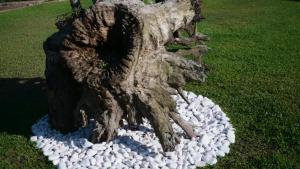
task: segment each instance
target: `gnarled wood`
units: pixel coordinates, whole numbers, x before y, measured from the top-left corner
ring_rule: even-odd
[[[170,95],[176,94],[187,81],[196,80],[204,81],[205,77],[203,65],[184,58],[175,53],[167,52],[164,45],[174,38],[173,33],[193,22],[196,14],[194,10],[193,1],[187,0],[171,0],[151,5],[146,5],[142,2],[137,0],[109,0],[95,3],[92,7],[72,20],[60,25],[59,31],[48,38],[44,45],[46,56],[46,77],[49,90],[49,111],[50,121],[53,127],[63,132],[68,132],[86,126],[89,122],[93,123],[94,129],[90,139],[94,142],[108,141],[114,138],[123,118],[127,119],[130,127],[134,128],[142,122],[142,118],[148,118],[165,151],[172,151],[178,142],[178,138],[171,127],[170,119],[172,119],[182,127],[189,137],[194,137],[193,128],[175,113],[175,104]]]

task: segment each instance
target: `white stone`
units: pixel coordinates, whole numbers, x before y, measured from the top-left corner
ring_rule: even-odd
[[[59,158],[59,155],[55,154],[51,155],[47,158],[51,161],[55,160]]]
[[[110,163],[111,161],[112,163],[117,159],[113,156],[109,156]],[[134,158],[133,160],[135,160]]]
[[[199,141],[201,141],[199,142],[203,145],[208,145],[210,141],[211,138],[207,135],[202,135],[202,136]]]
[[[228,140],[232,143],[236,142],[235,141],[235,136],[234,131],[229,130],[227,134]]]
[[[187,108],[187,110],[193,110],[193,109],[198,107],[201,103],[200,100],[193,100],[195,101],[191,102]]]
[[[225,156],[225,152],[220,150],[216,152],[216,155],[221,157]]]
[[[204,162],[209,163],[211,163],[214,159],[215,157],[213,152],[210,151],[206,153],[203,157]]]
[[[97,151],[93,150],[94,149],[89,149],[86,153],[87,158],[88,157],[91,157],[95,155],[96,153],[97,155]]]
[[[37,144],[37,148],[38,148],[42,149],[45,145],[45,144],[40,142],[38,143]]]
[[[86,157],[83,161],[82,160],[80,164],[83,166],[90,166],[90,164],[91,164],[89,159],[87,158]]]
[[[90,160],[91,165],[96,165],[96,161],[97,162],[95,158],[92,157],[88,160]]]
[[[150,164],[149,165],[150,169],[158,169],[159,168],[157,163],[153,161],[152,161],[148,163]]]
[[[53,165],[55,165],[55,166],[59,164],[60,160],[58,157],[57,159],[56,159],[52,161]]]
[[[111,163],[108,161],[107,161],[103,163],[103,167],[107,168],[110,167],[111,167]]]
[[[104,160],[103,156],[95,156],[97,163],[101,163],[105,161]]]
[[[211,109],[215,112],[221,112],[222,111],[220,107],[218,106],[220,105],[216,105]]]
[[[134,164],[134,169],[140,169],[140,167],[137,163],[135,166]]]
[[[174,162],[170,163],[168,163],[167,166],[172,169],[176,169],[177,168],[177,164]]]
[[[100,144],[94,144],[93,146],[92,144],[92,149],[97,151],[101,150],[105,150],[106,148],[104,145]]]
[[[210,159],[207,163],[210,165],[213,165],[217,163],[217,159],[215,158]]]
[[[202,101],[203,106],[206,107],[213,107],[214,105],[214,103],[209,99],[205,97],[204,98]]]
[[[231,143],[227,140],[223,140],[222,138],[221,143],[221,144],[225,146],[229,146],[230,144]]]
[[[124,158],[129,158],[130,157],[128,153],[126,152],[124,153],[123,154]]]
[[[177,160],[178,157],[177,156],[175,152],[166,152],[166,155],[169,159],[173,160]]]
[[[225,145],[223,146],[219,149],[225,153],[225,154],[229,153],[230,149],[228,148],[230,147]]]
[[[117,144],[113,144],[112,147],[114,151],[118,151],[119,149],[119,145]]]
[[[79,160],[78,153],[74,153],[71,157],[70,160],[71,162],[75,162]]]
[[[195,161],[190,154],[189,156],[188,154],[188,162],[189,160],[190,164],[194,164],[195,162]]]
[[[31,139],[29,140],[34,142],[38,140],[37,136],[32,136],[29,138]]]
[[[47,151],[43,151],[43,153],[46,157],[47,156],[54,154],[55,153],[51,150],[45,150]]]
[[[197,163],[195,165],[198,167],[204,167],[206,163],[203,161],[199,161],[201,160],[195,162]]]
[[[188,100],[190,100],[194,99],[198,96],[197,95],[191,92],[190,93],[189,92],[187,96]]]
[[[74,150],[78,153],[81,153],[82,151],[82,149],[78,148],[77,148]]]
[[[90,141],[85,140],[83,147],[85,148],[89,148],[89,147],[93,146],[93,143],[89,142]]]
[[[66,163],[62,162],[61,161],[58,165],[58,169],[67,169]]]
[[[79,154],[78,157],[79,158],[81,159],[85,157],[87,155],[85,154],[87,153],[83,152]]]
[[[52,147],[54,146],[50,144],[46,144],[42,149],[42,151],[46,151],[50,150],[51,146]]]

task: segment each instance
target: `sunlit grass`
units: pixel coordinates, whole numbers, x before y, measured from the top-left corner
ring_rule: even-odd
[[[283,0],[204,0],[204,15],[207,19],[198,26],[200,31],[209,35],[211,40],[208,45],[211,49],[203,59],[210,69],[207,81],[203,83],[191,83],[186,86],[187,89],[206,96],[218,103],[227,113],[236,129],[237,139],[235,144],[231,148],[230,154],[220,159],[218,163],[213,168],[291,168],[289,169],[300,168],[300,109],[300,91],[299,73],[300,68],[300,3],[295,1]],[[47,113],[47,99],[40,83],[44,75],[45,58],[42,46],[46,38],[57,30],[54,25],[56,16],[71,11],[67,2],[55,2],[4,13],[0,13],[0,103],[1,107],[0,134],[0,168],[49,168],[53,167],[29,141],[31,124]],[[83,1],[86,8],[91,1]]]

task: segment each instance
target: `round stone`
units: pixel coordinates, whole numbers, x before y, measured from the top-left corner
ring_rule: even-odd
[[[79,160],[79,158],[78,153],[74,153],[71,157],[70,160],[71,162],[75,162]]]
[[[56,154],[52,154],[54,155],[51,155],[47,158],[51,161],[58,159],[60,156]]]
[[[80,164],[83,166],[90,166],[90,164],[91,164],[89,159],[87,158],[86,157],[83,161],[82,160]]]
[[[88,160],[90,160],[91,165],[96,165],[96,159],[92,157]]]
[[[235,136],[234,131],[229,130],[227,134],[228,140],[232,143],[236,142],[235,141]]]
[[[200,144],[204,145],[208,145],[211,139],[208,135],[202,135],[202,136],[199,141],[200,141]]]
[[[55,166],[59,164],[60,160],[58,157],[57,159],[56,159],[52,161],[53,165],[55,165]]]
[[[38,140],[37,136],[33,136],[29,138],[31,139],[30,140],[34,142]]]
[[[85,139],[84,141],[83,148],[88,148],[94,145],[94,144]]]
[[[93,150],[94,149],[89,149],[86,153],[87,158],[88,157],[91,157],[95,155],[96,153],[97,155],[97,151]]]
[[[94,144],[93,146],[92,144],[92,149],[97,151],[101,150],[105,150],[106,148],[104,145],[100,144]]]
[[[62,162],[59,163],[57,168],[60,169],[67,169],[66,163]]]

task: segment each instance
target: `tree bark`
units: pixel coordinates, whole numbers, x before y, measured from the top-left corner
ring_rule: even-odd
[[[85,126],[89,123],[93,123],[94,129],[90,139],[94,142],[108,141],[113,139],[116,134],[122,118],[126,119],[133,129],[142,122],[142,118],[148,118],[156,134],[159,139],[164,151],[172,151],[178,142],[178,138],[171,127],[170,119],[172,119],[182,127],[189,137],[195,137],[191,126],[176,114],[175,104],[170,95],[176,94],[187,81],[196,80],[204,81],[205,77],[204,68],[202,64],[189,60],[175,53],[167,52],[164,45],[173,39],[173,33],[191,23],[195,15],[193,1],[187,0],[171,0],[151,5],[146,5],[142,2],[137,0],[107,0],[95,3],[92,7],[70,22],[61,27],[59,31],[48,38],[44,45],[46,56],[46,69],[45,73],[48,86],[49,115],[52,126],[63,132],[69,132]]]

